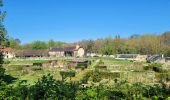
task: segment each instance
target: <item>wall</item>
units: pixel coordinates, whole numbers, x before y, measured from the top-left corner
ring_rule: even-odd
[[[83,57],[85,54],[85,52],[83,48],[79,48],[77,52],[77,56],[79,57]]]

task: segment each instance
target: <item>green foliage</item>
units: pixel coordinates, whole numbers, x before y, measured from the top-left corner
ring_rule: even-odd
[[[20,47],[20,43],[22,42],[18,39],[10,38],[9,41],[9,47],[16,49],[19,49]]]
[[[113,46],[109,45],[107,45],[102,48],[101,49],[102,54],[107,55],[111,55],[115,53],[114,50]]]
[[[6,28],[5,30],[3,23],[4,19],[4,18],[6,14],[6,12],[1,10],[0,8],[0,13],[1,11],[0,16],[0,49],[4,47],[8,46],[8,42],[6,34],[7,34]],[[0,80],[4,75],[5,69],[2,68],[3,60],[3,54],[0,50]],[[4,6],[3,5],[3,4],[2,0],[0,2],[0,7]]]
[[[86,68],[83,64],[79,64],[74,68],[84,70]]]
[[[88,84],[87,83],[93,72],[91,71],[90,71],[86,72],[86,73],[83,77],[81,81],[80,79],[80,83],[84,84]]]
[[[42,70],[42,67],[40,66],[32,66],[31,70],[35,71]]]
[[[0,79],[3,78],[5,71],[5,69],[1,67],[0,68]]]
[[[68,71],[60,71],[60,75],[62,76],[62,81],[63,81],[68,77],[70,77],[70,81],[72,76],[73,77],[75,77],[76,72],[74,70],[70,70]]]
[[[103,65],[98,65],[100,66],[95,66],[95,69],[103,70],[107,70],[107,66]]]
[[[165,56],[170,57],[170,50],[166,50],[165,55]]]
[[[94,67],[101,66],[99,65],[104,65],[104,62],[100,59],[96,64]]]
[[[77,88],[76,84],[72,83],[67,83],[60,81],[56,81],[49,73],[47,76],[43,76],[41,80],[40,80],[33,86],[31,88],[30,98],[35,99],[33,100],[38,100],[42,99],[40,100],[53,99],[61,100],[74,99],[75,97],[75,95]]]
[[[40,62],[35,62],[34,61],[33,66],[42,66],[42,63]]]
[[[23,66],[22,66],[19,65],[15,66],[15,69],[17,71],[23,70]],[[9,67],[14,67],[13,65]]]
[[[27,85],[25,80],[21,81],[14,87],[6,85],[7,84],[2,81],[0,81],[0,99],[12,99],[26,100],[24,99],[31,100],[148,100],[152,99],[165,100],[169,98],[170,96],[169,91],[170,93],[170,89],[161,84],[159,85],[147,85],[140,83],[131,84],[124,82],[119,82],[111,85],[101,84],[97,85],[99,86],[91,85],[93,86],[82,87],[81,84],[75,83],[69,83],[62,81],[58,81],[53,78],[54,77],[49,74],[46,76],[44,76],[35,83],[35,85]]]
[[[163,72],[164,70],[162,68],[162,64],[157,63],[153,63],[151,64],[150,64],[143,69],[148,70],[152,70],[156,72]]]
[[[5,59],[4,64],[10,64],[10,61],[6,60]]]
[[[105,38],[94,40],[83,40],[79,42],[85,49],[88,53],[92,52],[107,55],[116,54],[114,53],[121,54],[130,54],[128,53],[135,54],[164,54],[167,56],[169,55],[170,47],[170,32],[166,32],[162,34],[164,35],[144,34],[146,35],[133,35],[129,38],[120,38],[120,36],[116,36],[115,38],[109,37],[110,38]]]
[[[47,42],[48,48],[56,47],[55,46],[55,41],[54,40],[50,40]]]
[[[102,79],[102,77],[99,71],[97,70],[95,70],[91,75],[91,77],[93,82],[100,82]]]
[[[158,81],[161,82],[169,82],[170,80],[170,72],[163,72],[165,73],[161,73],[157,74]]]
[[[13,47],[14,44],[15,45],[17,46],[14,46],[15,49],[18,49],[16,47],[21,47],[19,49],[37,49],[35,50],[40,49],[48,49],[56,47],[60,48],[58,47],[62,47],[67,43],[58,41],[50,40],[48,42],[40,41],[36,41],[26,44],[23,45],[19,44],[18,43],[18,39],[14,39],[14,41],[10,41],[13,43],[11,43],[11,47]]]
[[[36,41],[32,43],[32,49],[47,49],[47,44],[44,42],[40,41]]]

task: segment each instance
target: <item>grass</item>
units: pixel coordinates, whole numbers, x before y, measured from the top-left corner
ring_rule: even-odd
[[[149,72],[145,71],[138,71],[134,69],[139,69],[143,66],[141,65],[146,63],[137,63],[127,60],[119,60],[112,58],[104,57],[106,58],[97,57],[99,58],[86,58],[87,60],[91,60],[92,62],[92,64],[86,69],[77,74],[76,76],[72,78],[73,81],[77,81],[81,80],[84,75],[90,70],[91,70],[95,69],[93,68],[97,63],[101,59],[108,68],[108,71],[118,71],[124,73],[122,74],[122,78],[123,80],[127,80],[130,82],[153,82],[149,80],[148,81],[148,76],[147,76]],[[37,70],[33,70],[35,66],[23,66],[28,64],[31,65],[34,63],[40,63],[49,62],[49,60],[20,60],[16,61],[12,60],[14,61],[10,61],[10,63],[4,67],[6,70],[6,74],[14,77],[17,78],[16,82],[12,84],[16,84],[19,80],[27,80],[28,84],[34,84],[40,78],[44,75],[50,74],[54,76],[55,79],[61,80],[60,72],[60,68],[49,68],[48,66],[40,68],[37,69],[37,66],[36,69]],[[63,58],[64,59],[59,59],[62,61],[66,60]],[[128,80],[127,78],[127,74],[125,73],[128,73]],[[131,66],[132,66],[132,68],[128,67]],[[152,73],[153,75],[154,77],[154,73]]]
[[[101,59],[105,64],[105,65],[109,66],[110,65],[126,65],[133,64],[133,62],[128,60],[114,59],[115,58],[105,57],[98,57],[94,58],[89,58],[90,60],[94,60]]]
[[[33,84],[40,78],[44,75],[47,75],[49,73],[54,76],[55,79],[61,79],[60,75],[59,74],[59,70],[58,68],[54,68],[42,67],[41,69],[35,70],[33,69],[35,66],[26,67],[21,65],[11,65],[3,67],[6,69],[6,74],[14,77],[17,78],[16,82],[20,80],[27,80],[28,84]]]
[[[11,60],[9,64],[12,65],[16,65],[14,64],[21,65],[28,65],[26,64],[30,65],[28,64],[38,63],[42,63],[50,61],[48,60],[20,60],[16,61],[12,60],[12,62]]]

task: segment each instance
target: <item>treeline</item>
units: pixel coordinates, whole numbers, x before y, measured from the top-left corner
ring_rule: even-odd
[[[115,38],[110,37],[101,39],[93,40],[84,40],[79,42],[85,49],[87,52],[98,53],[107,55],[118,54],[128,54],[132,53],[139,54],[164,54],[168,56],[170,56],[170,32],[166,32],[161,35],[148,34],[142,35],[133,35],[128,38],[122,38],[119,36],[113,37]]]
[[[58,41],[50,40],[46,42],[42,41],[36,41],[29,43],[25,44],[21,44],[21,41],[18,39],[10,38],[8,39],[9,43],[9,47],[10,47],[17,50],[30,49],[35,49],[33,50],[42,49],[49,49],[55,47],[63,47],[68,43]]]
[[[106,55],[119,54],[128,54],[132,53],[137,54],[164,54],[168,56],[170,56],[170,32],[166,32],[161,35],[148,34],[142,35],[133,35],[128,38],[121,38],[119,35],[113,38],[113,37],[104,38],[95,40],[83,40],[79,42],[75,43],[67,43],[58,41],[50,40],[46,42],[42,41],[35,41],[27,44],[21,45],[21,43],[19,39],[15,39],[11,38],[7,40],[9,40],[9,46],[12,48],[20,50],[21,49],[49,49],[55,47],[64,47],[64,46],[80,44],[85,50],[86,52],[91,53],[98,53]]]
[[[27,81],[22,81],[15,86],[6,85],[6,83],[5,82],[1,80],[0,83],[0,99],[4,100],[8,99],[13,100],[169,100],[170,98],[170,88],[162,84],[163,85],[153,85],[153,86],[140,83],[130,84],[123,81],[122,82],[118,82],[114,84],[107,85],[103,83],[98,84],[94,84],[90,86],[86,87],[83,86],[81,82],[68,82],[56,80],[50,75],[46,75],[48,76],[43,76],[40,80],[33,85],[29,85],[25,83]]]

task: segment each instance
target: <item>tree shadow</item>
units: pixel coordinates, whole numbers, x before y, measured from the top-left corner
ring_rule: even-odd
[[[3,80],[5,82],[8,84],[10,84],[14,82],[15,82],[15,80],[19,79],[9,75],[4,75]]]

